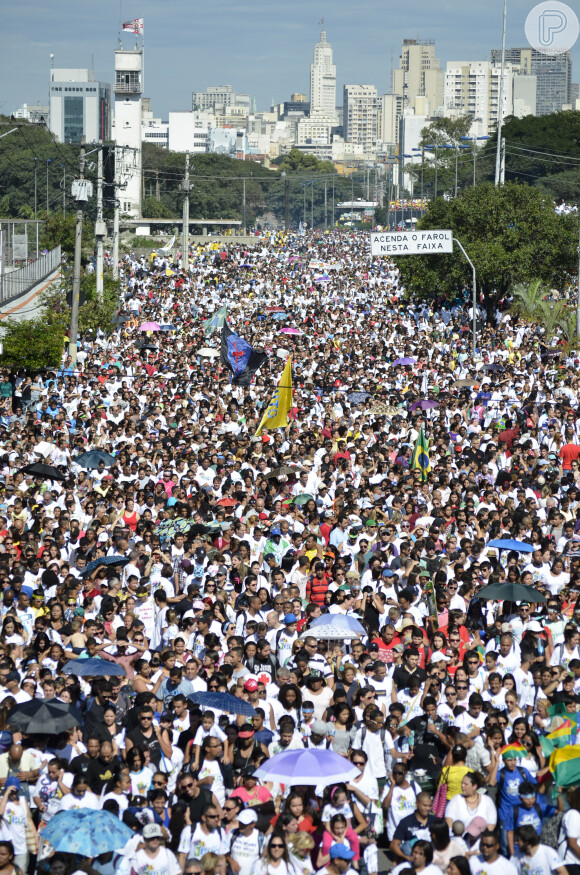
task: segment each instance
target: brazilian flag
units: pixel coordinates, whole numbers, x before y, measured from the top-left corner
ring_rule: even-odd
[[[412,457],[412,468],[413,470],[417,469],[421,471],[421,477],[422,481],[425,481],[429,472],[431,471],[431,467],[429,455],[428,442],[425,436],[423,427],[421,427]]]

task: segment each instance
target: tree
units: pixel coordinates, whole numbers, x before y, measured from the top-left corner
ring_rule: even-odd
[[[538,278],[529,283],[519,283],[515,285],[512,292],[513,300],[511,308],[515,313],[526,321],[530,322],[537,321],[540,311],[541,305],[548,293]]]
[[[318,159],[313,155],[297,149],[291,149],[290,152],[273,163],[278,163],[279,170],[289,173],[300,173],[335,174],[335,169],[331,161],[322,161]]]
[[[63,252],[71,260],[74,256],[76,229],[76,212],[70,212],[65,215],[61,212],[42,215],[44,223],[42,227],[41,248],[52,249],[60,244]],[[94,239],[93,226],[85,217],[83,221],[82,242],[83,250],[92,252]]]
[[[565,281],[568,273],[575,271],[577,259],[577,218],[557,215],[549,198],[530,186],[511,183],[498,187],[486,183],[466,189],[458,198],[448,201],[440,198],[430,204],[428,211],[417,227],[424,229],[451,229],[464,246],[476,269],[479,296],[489,314],[495,310],[500,300],[506,297],[516,283],[529,283],[536,278],[552,287]],[[471,283],[471,268],[458,250],[452,253],[401,257],[397,260],[405,286],[410,294],[420,297],[456,299]]]
[[[152,197],[145,197],[142,201],[142,216],[145,218],[174,218],[175,216],[174,212],[162,202]]]
[[[60,364],[65,341],[64,326],[63,320],[55,320],[49,325],[42,317],[37,319],[20,321],[8,320],[3,323],[6,332],[3,338],[3,352],[0,358],[0,365],[26,369],[32,371],[38,370],[48,367],[56,367]]]

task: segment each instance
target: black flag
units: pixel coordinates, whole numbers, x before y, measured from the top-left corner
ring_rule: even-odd
[[[246,341],[233,332],[224,322],[221,335],[221,346],[220,359],[222,363],[233,375],[233,384],[241,386],[249,386],[254,375],[268,357],[263,350],[255,349]]]

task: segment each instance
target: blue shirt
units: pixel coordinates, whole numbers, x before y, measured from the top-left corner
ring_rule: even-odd
[[[521,801],[519,795],[519,786],[523,781],[527,781],[535,785],[537,783],[528,770],[520,766],[516,766],[515,771],[508,771],[505,767],[501,770],[498,782],[499,793],[498,800],[498,810],[501,820],[505,820],[512,810],[514,806],[521,806]]]

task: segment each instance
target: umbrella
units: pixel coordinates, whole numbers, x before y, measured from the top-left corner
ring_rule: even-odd
[[[338,614],[323,614],[311,622],[310,629],[325,626],[331,626],[335,628],[337,632],[337,637],[342,636],[344,632],[353,632],[359,635],[366,635],[366,631],[358,619],[354,616]]]
[[[133,831],[110,811],[81,808],[59,812],[50,819],[42,833],[42,837],[56,852],[72,853],[91,858],[123,848],[134,835]]]
[[[64,674],[73,674],[80,677],[117,676],[121,677],[126,675],[126,672],[122,665],[114,662],[96,657],[91,658],[71,660],[64,665],[63,670]]]
[[[232,507],[236,506],[239,502],[234,499],[229,497],[225,497],[217,501],[215,505],[222,507]]]
[[[368,398],[372,397],[371,394],[365,391],[356,391],[351,393],[347,397],[348,401],[353,404],[357,404],[363,402],[365,402]]]
[[[81,578],[89,576],[97,569],[101,567],[123,567],[130,563],[130,558],[118,555],[112,555],[95,559],[88,563],[80,573]]]
[[[51,443],[44,441],[40,441],[34,448],[34,452],[45,459],[54,449],[55,445]]]
[[[140,326],[139,331],[160,331],[160,326],[157,322],[147,321]]]
[[[11,727],[31,735],[37,734],[42,735],[55,735],[79,725],[81,721],[80,712],[69,704],[55,700],[32,699],[32,700],[16,705],[10,711],[8,721]]]
[[[452,388],[462,388],[473,387],[478,385],[477,381],[470,379],[464,379],[455,381],[452,385]]]
[[[416,363],[416,359],[409,357],[399,358],[395,360],[391,363],[391,367],[401,366],[412,365]]]
[[[256,776],[262,780],[280,783],[292,786],[301,785],[315,786],[319,784],[327,785],[340,782],[348,782],[361,772],[346,759],[330,749],[315,750],[309,749],[296,749],[284,751],[263,762],[256,772]]]
[[[284,333],[290,335],[302,335],[303,333],[302,331],[297,328],[293,327],[285,327],[280,330],[280,333]]]
[[[176,330],[175,326],[171,324],[165,324],[161,326],[160,325],[160,330],[163,331],[167,331],[167,332]]]
[[[115,464],[116,460],[112,455],[100,450],[93,450],[84,453],[77,457],[74,461],[83,468],[94,469],[98,468],[100,462],[103,461],[106,467],[109,467]]]
[[[439,402],[433,400],[425,399],[421,399],[410,405],[409,410],[412,411],[416,409],[426,410],[434,408],[439,406]]]
[[[272,318],[277,321],[285,319],[287,317],[287,313],[285,312],[278,312],[274,314]]]
[[[120,315],[116,315],[111,321],[111,324],[115,325],[122,324],[128,321],[130,321],[131,317],[132,316],[119,314]]]
[[[265,308],[267,313],[279,313],[284,312],[284,308],[280,306],[270,306]]]
[[[531,545],[517,540],[509,539],[498,539],[488,542],[487,546],[502,550],[508,550],[525,553],[530,553],[534,551],[534,547]]]
[[[293,499],[293,503],[297,506],[301,506],[306,504],[306,503],[314,498],[311,494],[300,494]]]
[[[189,699],[196,704],[210,709],[214,708],[229,713],[252,717],[256,716],[256,712],[250,703],[229,693],[200,691],[189,694]]]
[[[358,638],[363,634],[367,635],[366,632],[361,633],[339,627],[331,622],[328,621],[328,615],[324,615],[327,622],[316,627],[316,638],[324,640],[329,640],[340,639],[344,640]],[[304,634],[307,635],[308,631]]]
[[[192,526],[192,520],[179,517],[178,518],[165,520],[158,524],[156,528],[156,532],[160,537],[161,540],[166,541],[172,539],[178,534],[186,534]]]
[[[484,370],[494,372],[503,373],[505,369],[500,365],[496,363],[492,363],[484,366]]]
[[[32,475],[36,477],[43,477],[47,479],[62,481],[66,481],[66,476],[55,467],[42,463],[32,463],[20,469],[20,473]]]
[[[301,473],[301,469],[295,467],[283,466],[279,468],[274,469],[266,474],[266,479],[278,478],[284,476],[296,475]]]
[[[145,343],[136,346],[136,349],[140,351],[144,351],[157,352],[158,348],[153,344]]]
[[[331,281],[331,278],[326,274],[314,278],[314,282],[319,283],[327,283]]]
[[[485,600],[502,600],[514,602],[522,602],[537,603],[546,601],[546,596],[539,591],[531,587],[521,584],[507,583],[497,583],[491,584],[481,589],[476,595],[477,598]]]
[[[220,351],[212,348],[204,347],[198,351],[198,355],[204,357],[211,358],[215,358],[220,356]]]

